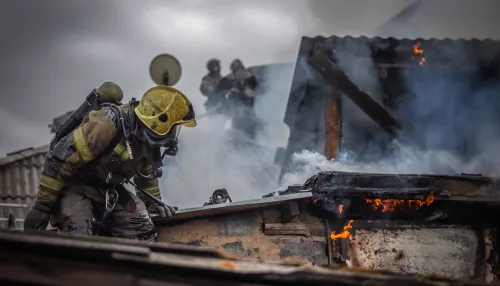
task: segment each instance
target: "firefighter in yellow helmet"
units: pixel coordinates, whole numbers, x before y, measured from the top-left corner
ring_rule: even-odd
[[[149,241],[155,241],[157,235],[149,213],[154,213],[166,218],[175,213],[176,208],[159,202],[137,191],[135,196],[121,185],[131,178],[136,185],[161,201],[158,178],[161,173],[162,159],[165,154],[175,155],[181,126],[196,127],[196,122],[192,104],[184,94],[175,88],[166,86],[157,86],[146,91],[141,100],[118,106],[104,105],[99,109],[89,112],[78,127],[57,142],[46,158],[41,176],[38,196],[35,204],[25,220],[25,230],[40,230],[45,228],[49,222],[63,232],[74,234],[93,234]],[[166,150],[162,156],[161,147]]]

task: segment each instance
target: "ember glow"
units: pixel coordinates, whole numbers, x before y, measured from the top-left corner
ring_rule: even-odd
[[[342,214],[343,209],[343,205],[339,205],[338,208],[339,214]]]
[[[426,198],[425,200],[407,200],[385,199],[383,200],[378,198],[376,199],[365,199],[366,203],[376,210],[382,210],[382,212],[390,212],[394,211],[399,208],[402,208],[407,205],[411,208],[412,207],[417,209],[425,205],[428,206],[434,202],[434,195],[432,191]]]
[[[413,45],[413,52],[415,56],[413,58],[414,60],[416,55],[417,56],[420,58],[418,63],[421,67],[425,62],[426,60],[424,56],[423,55],[424,51],[420,46],[420,41],[419,41]]]
[[[333,240],[340,239],[344,239],[349,237],[350,235],[349,229],[351,229],[352,228],[351,223],[354,221],[352,220],[351,219],[347,225],[343,227],[343,231],[341,233],[337,234],[336,235],[334,231],[330,233],[330,238]]]
[[[419,41],[413,45],[413,50],[415,55],[418,55],[423,54],[424,50],[423,52],[423,49],[420,48],[420,41]]]

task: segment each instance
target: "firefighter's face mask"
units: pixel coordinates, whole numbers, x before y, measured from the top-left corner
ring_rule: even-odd
[[[171,130],[165,135],[161,136],[153,132],[148,128],[143,128],[143,134],[146,141],[149,146],[153,148],[159,148],[163,150],[162,159],[167,155],[172,156],[176,156],[178,149],[178,139],[180,132],[182,126],[178,124],[173,126],[172,126]]]

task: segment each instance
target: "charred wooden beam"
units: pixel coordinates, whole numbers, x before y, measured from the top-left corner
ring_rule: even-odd
[[[483,224],[496,228],[495,218],[500,215],[500,198],[498,194],[498,181],[492,178],[479,176],[461,175],[452,176],[448,175],[380,174],[337,172],[322,172],[308,180],[302,188],[311,190],[313,194],[313,202],[319,217],[331,219],[378,220],[385,220],[390,219],[410,222],[417,225],[449,224],[468,225],[479,227]],[[341,217],[338,210],[341,204],[344,208],[344,212]],[[349,209],[347,212],[343,201],[349,201]]]
[[[330,159],[336,159],[338,154],[340,150],[342,118],[341,99],[341,95],[336,87],[332,86],[331,89],[331,93],[326,96],[325,113],[325,154],[326,158]]]
[[[332,239],[331,234],[341,234],[346,223],[346,218],[339,218],[337,219],[332,219],[328,220],[329,225],[330,224],[329,228],[330,232],[328,233],[327,238],[328,239],[333,251],[332,254],[334,263],[334,267],[338,268],[347,266],[346,261],[349,259],[348,254],[348,249],[346,244],[347,242],[345,238]]]
[[[363,91],[352,82],[342,70],[334,67],[334,63],[330,60],[326,53],[319,53],[319,52],[309,57],[308,62],[314,68],[323,76],[325,80],[329,82],[335,86],[347,96],[384,130],[395,138],[397,131],[401,129],[400,123],[382,107],[365,92]]]
[[[439,196],[449,196],[448,190],[442,190],[434,188],[369,188],[359,187],[334,186],[330,187],[323,187],[315,193],[320,196],[321,193],[327,193],[339,198],[345,197],[354,198],[381,198],[406,199],[411,199],[420,198],[424,197],[428,195],[432,192]]]
[[[334,248],[334,244],[332,240],[330,238],[330,232],[331,232],[329,219],[325,217],[324,222],[325,236],[327,248],[328,267],[331,268],[338,268],[334,260],[335,255]]]
[[[411,195],[424,194],[435,190],[441,197],[458,197],[460,196],[472,198],[476,197],[491,200],[499,200],[500,196],[496,192],[500,187],[498,179],[481,176],[459,175],[438,175],[416,174],[382,174],[341,172],[333,171],[331,172],[321,172],[307,180],[303,187],[305,189],[311,189],[313,193],[322,192],[329,192],[333,191],[342,194],[342,192],[351,192],[350,195],[357,195],[355,191],[366,192],[370,192],[378,194],[387,193],[396,193],[400,196],[407,194]]]

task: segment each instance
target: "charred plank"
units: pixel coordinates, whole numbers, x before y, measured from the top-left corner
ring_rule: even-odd
[[[400,123],[365,92],[363,91],[352,82],[342,70],[335,68],[333,63],[326,54],[316,53],[308,59],[309,64],[319,72],[323,76],[325,80],[329,82],[335,86],[346,95],[386,132],[396,138],[397,131],[401,129]]]

